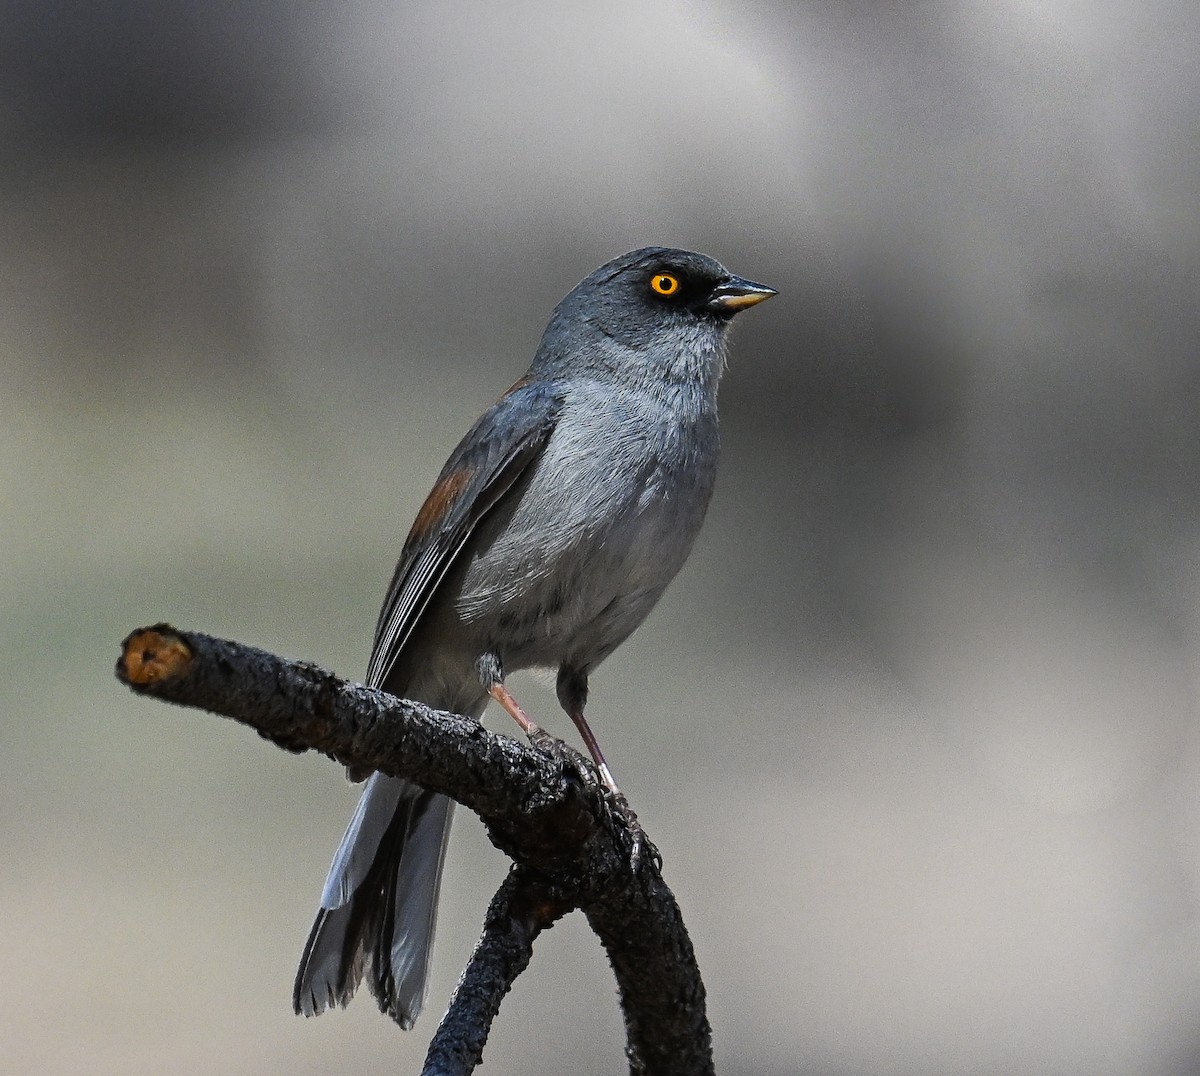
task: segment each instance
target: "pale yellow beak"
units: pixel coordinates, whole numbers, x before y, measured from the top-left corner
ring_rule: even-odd
[[[757,304],[777,294],[776,289],[739,277],[731,277],[713,289],[707,305],[711,310],[733,313]]]

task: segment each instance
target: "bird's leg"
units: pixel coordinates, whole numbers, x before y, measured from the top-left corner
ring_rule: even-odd
[[[476,666],[481,680],[488,693],[517,723],[532,743],[544,750],[560,754],[567,753],[578,756],[573,749],[535,723],[525,712],[503,682],[503,670],[498,656],[493,653],[482,655]]]
[[[490,696],[501,705],[518,724],[530,739],[535,739],[545,735],[544,731],[534,722],[528,716],[502,682],[495,682],[489,689]]]
[[[476,660],[476,671],[482,685],[489,695],[505,709],[531,739],[545,734],[538,725],[531,720],[504,685],[504,673],[502,664],[498,654],[494,652],[486,652]]]
[[[636,815],[617,785],[605,760],[601,748],[584,715],[588,686],[586,674],[564,664],[559,671],[557,681],[557,693],[561,705],[576,726],[596,765],[603,783],[611,794],[615,808],[624,820],[632,836],[631,863],[635,873],[640,864],[643,850],[648,848],[656,862],[661,862],[658,851],[646,836]]]
[[[585,718],[582,706],[567,710],[568,715],[576,726],[586,746],[596,765],[603,783],[614,796],[623,798],[618,787],[606,762],[599,744]]]
[[[603,783],[614,796],[621,796],[620,791],[604,758],[601,748],[584,715],[584,710],[588,694],[587,674],[565,664],[559,668],[557,680],[557,693],[561,706],[576,726],[599,771]]]

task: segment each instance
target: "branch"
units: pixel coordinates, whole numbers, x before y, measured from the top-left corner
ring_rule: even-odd
[[[133,632],[124,641],[115,674],[136,693],[236,719],[289,751],[317,750],[345,765],[402,777],[459,801],[481,817],[493,842],[517,864],[491,904],[483,934],[429,1050],[425,1072],[450,1075],[470,1072],[477,1064],[501,999],[528,962],[533,938],[570,910],[581,908],[605,947],[616,975],[626,1026],[631,1073],[653,1076],[688,1076],[713,1072],[703,987],[679,909],[652,854],[630,858],[633,839],[625,813],[614,809],[590,766],[569,750],[546,752],[489,731],[473,719],[438,711],[336,677],[312,664],[287,660],[257,649],[160,624]]]
[[[508,989],[529,962],[535,937],[572,908],[558,900],[543,878],[520,866],[513,868],[491,903],[486,916],[483,934],[454,992],[447,1011],[429,1048],[423,1070],[424,1076],[465,1076],[479,1064],[489,1028]]]

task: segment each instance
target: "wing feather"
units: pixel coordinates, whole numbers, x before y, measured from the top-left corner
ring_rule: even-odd
[[[452,453],[410,531],[380,614],[365,683],[382,687],[445,576],[481,520],[513,486],[540,455],[555,426],[562,404],[562,394],[554,384],[521,381],[486,412]]]

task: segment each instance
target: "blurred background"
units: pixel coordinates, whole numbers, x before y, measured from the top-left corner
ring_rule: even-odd
[[[139,0],[3,4],[0,39],[0,634],[6,674],[0,679],[0,1070],[51,1073],[416,1071],[506,863],[461,811],[446,870],[434,990],[418,1030],[403,1035],[363,995],[348,1010],[305,1021],[291,1015],[290,985],[327,867],[357,795],[329,760],[285,755],[233,723],[132,698],[111,676],[121,637],[160,617],[362,676],[378,606],[405,531],[446,454],[478,413],[524,370],[553,304],[599,262],[647,242],[696,247],[782,294],[739,321],[722,397],[726,458],[708,524],[690,564],[645,627],[594,676],[591,716],[623,787],[661,849],[705,973],[719,1069],[727,1074],[1200,1073],[1200,762],[1196,694],[1200,635],[1199,338],[1200,14],[1191,0],[969,0],[891,5],[825,0],[607,5]],[[544,936],[493,1029],[483,1073],[612,1073],[625,1068],[615,988],[600,947],[577,915]],[[525,677],[514,684],[540,721],[566,736],[552,693]]]

